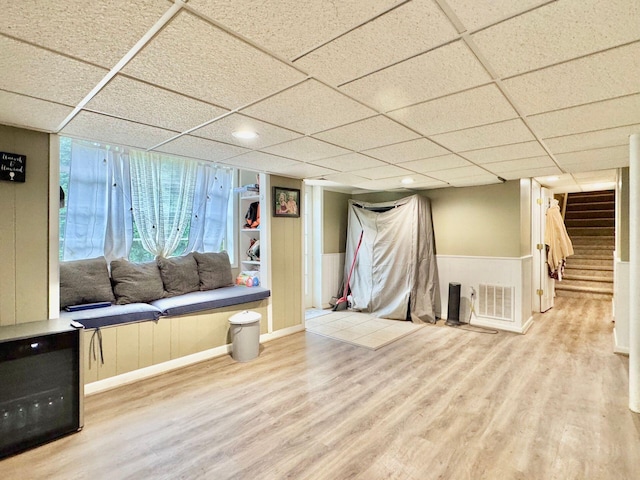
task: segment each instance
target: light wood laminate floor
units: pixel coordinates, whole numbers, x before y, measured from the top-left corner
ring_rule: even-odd
[[[87,398],[84,431],[0,462],[1,479],[287,479],[540,479],[640,479],[640,416],[627,410],[628,358],[613,354],[610,302],[561,298],[551,312],[537,316],[533,328],[524,336],[506,333],[489,336],[447,327],[427,326],[377,352],[303,332],[265,344],[259,358],[243,365],[223,357]]]

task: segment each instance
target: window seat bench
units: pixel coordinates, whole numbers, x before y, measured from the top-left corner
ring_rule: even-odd
[[[156,321],[162,317],[182,315],[258,301],[270,297],[270,290],[262,287],[248,287],[235,285],[203,291],[197,291],[176,296],[163,298],[147,303],[134,303],[122,305],[113,305],[70,312],[65,310],[60,311],[60,319],[79,322],[87,329],[99,328],[123,324],[148,321]]]

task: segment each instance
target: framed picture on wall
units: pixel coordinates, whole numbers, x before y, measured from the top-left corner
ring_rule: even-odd
[[[273,203],[273,217],[300,217],[300,189],[295,189],[273,186],[273,195],[272,199]]]

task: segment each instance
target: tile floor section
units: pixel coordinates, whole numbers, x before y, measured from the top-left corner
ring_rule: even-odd
[[[423,325],[415,324],[409,321],[392,320],[378,318],[365,313],[346,311],[334,312],[330,310],[320,311],[315,310],[307,312],[305,323],[307,331],[355,345],[376,350],[423,327]]]

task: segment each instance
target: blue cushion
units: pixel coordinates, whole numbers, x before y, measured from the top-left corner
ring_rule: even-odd
[[[161,311],[157,308],[149,304],[143,303],[132,303],[124,305],[113,305],[102,308],[91,309],[68,312],[64,310],[60,312],[60,318],[64,320],[72,320],[80,322],[87,328],[96,328],[120,324],[153,320],[157,320],[161,315]]]
[[[173,297],[164,298],[156,300],[150,303],[161,311],[163,315],[181,315],[201,311],[257,301],[270,297],[270,290],[260,287],[229,286],[206,291],[201,291],[193,292]]]

